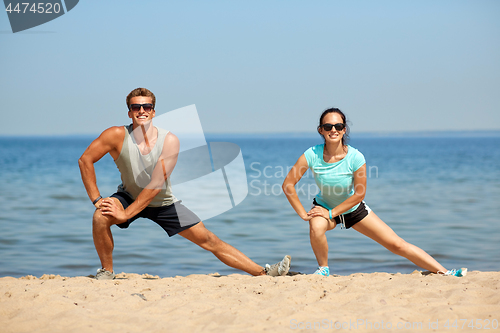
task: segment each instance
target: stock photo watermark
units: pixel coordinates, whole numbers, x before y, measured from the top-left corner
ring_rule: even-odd
[[[170,131],[178,137],[180,145],[175,167],[167,181],[161,184],[162,189],[170,188],[177,198],[181,198],[183,204],[191,208],[203,220],[217,216],[233,208],[242,202],[248,194],[247,177],[241,149],[238,145],[230,142],[207,142],[195,104],[167,112],[161,115],[154,117],[150,124],[157,128]],[[153,173],[157,163],[162,163],[162,156],[152,156],[141,159],[141,163],[131,165],[135,185],[140,189],[148,188]],[[148,142],[154,138],[148,138],[143,128],[139,126],[133,132],[133,136]],[[189,219],[185,220],[183,216],[178,216],[181,227],[191,223]],[[128,154],[132,157],[136,149],[135,146],[128,145]]]
[[[282,182],[290,172],[301,172],[298,170],[294,171],[292,166],[275,166],[267,165],[263,166],[262,162],[252,162],[250,165],[251,172],[248,173],[249,183],[249,195],[254,196],[280,196],[284,194],[282,186]],[[303,181],[296,185],[295,189],[298,195],[304,197],[310,200],[316,196],[320,191],[325,194],[343,195],[346,191],[348,193],[356,189],[355,185],[346,187],[341,184],[337,184],[334,186],[319,185],[313,181],[314,179],[313,175],[309,170],[302,175]],[[366,178],[379,178],[379,170],[377,166],[367,166]],[[336,175],[333,171],[330,175]]]
[[[7,14],[11,27],[13,33],[23,31],[43,24],[53,20],[67,13],[71,10],[78,4],[79,0],[37,1],[16,1],[4,0],[5,10]]]
[[[447,330],[480,329],[488,330],[492,329],[496,330],[499,326],[497,319],[453,319],[441,320],[419,321],[402,321],[398,322],[384,321],[378,321],[362,319],[343,321],[325,319],[317,321],[300,321],[293,319],[290,322],[290,329],[295,330],[355,330],[359,329],[368,330],[420,330],[424,331],[433,330]]]

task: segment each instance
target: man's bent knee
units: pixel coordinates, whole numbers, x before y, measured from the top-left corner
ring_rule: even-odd
[[[110,226],[112,225],[122,223],[117,221],[114,217],[110,216],[103,215],[100,209],[98,208],[97,208],[94,213],[93,218],[93,224],[96,226]],[[123,207],[123,206],[119,200],[119,199],[115,197],[111,197],[116,203]]]
[[[110,226],[118,223],[118,221],[113,217],[103,215],[100,209],[96,209],[93,216],[93,224],[96,228],[98,226],[105,227],[109,227]]]

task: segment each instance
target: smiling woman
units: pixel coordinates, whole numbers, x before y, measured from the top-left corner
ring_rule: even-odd
[[[365,196],[367,183],[366,164],[363,154],[353,147],[347,144],[348,132],[346,117],[340,109],[333,108],[325,110],[321,115],[317,132],[324,138],[324,144],[309,148],[298,160],[285,179],[283,185],[283,190],[290,203],[296,212],[304,221],[308,221],[310,226],[310,242],[320,268],[313,274],[329,276],[327,231],[334,229],[339,222],[347,229],[352,228],[382,245],[392,252],[408,259],[417,265],[432,272],[448,275],[462,276],[466,274],[467,269],[455,270],[448,271],[425,251],[403,240],[368,207],[363,200]],[[319,188],[319,192],[314,199],[312,209],[307,212],[299,200],[295,187],[309,167],[312,171],[316,183]]]

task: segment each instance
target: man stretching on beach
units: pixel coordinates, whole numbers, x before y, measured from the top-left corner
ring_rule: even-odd
[[[227,265],[255,276],[261,275],[282,276],[288,274],[291,257],[286,255],[280,263],[263,267],[255,263],[240,251],[221,240],[207,229],[197,216],[178,201],[172,193],[169,177],[175,167],[179,151],[179,140],[173,133],[153,126],[152,121],[155,115],[155,94],[144,88],[136,88],[127,97],[128,117],[132,119],[132,124],[128,126],[117,126],[106,129],[98,138],[94,140],[79,159],[79,163],[82,179],[88,195],[96,208],[93,217],[93,234],[94,244],[101,262],[102,268],[97,270],[96,279],[113,279],[115,275],[113,269],[113,259],[112,255],[114,244],[111,229],[112,224],[125,229],[136,219],[140,217],[151,219],[163,228],[170,236],[178,234],[212,253],[221,261]],[[118,191],[110,197],[102,198],[97,185],[94,164],[108,153],[112,156],[121,174],[122,184],[118,187]],[[143,167],[148,164],[152,167]]]

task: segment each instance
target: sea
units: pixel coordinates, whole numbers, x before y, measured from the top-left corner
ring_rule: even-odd
[[[349,144],[362,152],[367,160],[368,187],[365,201],[375,213],[401,237],[423,249],[449,269],[466,267],[470,270],[500,271],[500,135],[480,136],[456,134],[452,135],[352,135]],[[77,161],[95,136],[66,136],[62,137],[0,137],[0,277],[52,274],[64,276],[87,276],[95,273],[100,263],[93,244],[91,220],[94,208],[84,189]],[[282,192],[281,185],[287,172],[309,147],[323,142],[318,135],[269,135],[263,134],[241,135],[206,135],[207,142],[232,142],[240,147],[246,172],[248,193],[240,203],[219,215],[204,220],[206,227],[226,242],[236,247],[260,265],[273,264],[288,254],[292,257],[291,271],[311,274],[318,266],[310,245],[308,223],[298,217]],[[138,219],[127,229],[112,228],[114,239],[114,267],[116,272],[158,275],[164,277],[217,273],[224,275],[240,272],[221,263],[216,257],[180,236],[169,237],[160,227],[150,220]],[[376,272],[409,273],[421,269],[352,229],[345,230],[338,227],[327,233],[329,248],[329,264],[331,273],[341,275]],[[112,195],[120,182],[120,175],[111,157],[107,155],[96,164],[97,181],[101,195]],[[297,185],[301,203],[308,209],[317,190],[309,171]]]

